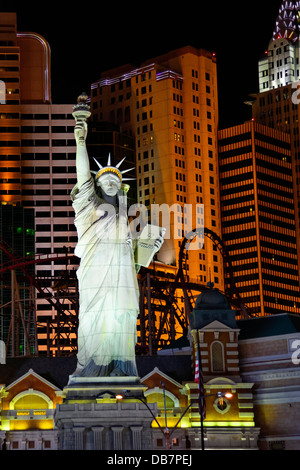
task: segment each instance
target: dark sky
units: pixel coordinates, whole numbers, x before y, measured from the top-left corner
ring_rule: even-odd
[[[90,84],[98,79],[102,71],[128,63],[132,63],[138,66],[144,60],[186,45],[207,49],[217,54],[221,127],[240,123],[250,117],[250,109],[244,103],[250,93],[258,92],[257,63],[267,46],[272,35],[281,0],[252,0],[246,3],[239,0],[217,2],[200,0],[180,2],[108,2],[101,1],[71,2],[67,1],[37,2],[26,1],[16,2],[12,0],[7,2],[1,0],[0,11],[17,11],[18,31],[32,31],[43,35],[50,45],[52,61],[52,103],[75,103],[78,94],[85,90],[89,92]]]

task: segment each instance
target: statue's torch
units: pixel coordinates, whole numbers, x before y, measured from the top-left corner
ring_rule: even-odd
[[[82,122],[86,122],[87,120],[91,115],[90,107],[88,103],[87,102],[88,98],[87,94],[83,92],[77,99],[77,104],[73,107],[73,111],[74,110],[72,114],[76,122],[77,123]],[[82,136],[78,138],[80,139],[78,140],[84,142],[84,137]]]

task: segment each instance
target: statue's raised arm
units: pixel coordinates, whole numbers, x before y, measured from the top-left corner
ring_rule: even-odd
[[[76,155],[76,165],[77,177],[78,189],[91,178],[89,159],[86,146],[86,140],[88,129],[87,123],[86,121],[91,114],[89,105],[87,103],[87,96],[84,92],[77,98],[77,103],[74,107],[73,117],[75,118],[76,122],[74,132],[76,143],[77,150]]]

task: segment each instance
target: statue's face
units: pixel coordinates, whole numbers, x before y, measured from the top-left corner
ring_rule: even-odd
[[[121,182],[119,178],[115,175],[111,173],[107,173],[103,175],[102,175],[97,182],[97,186],[98,186],[109,196],[114,196],[117,194],[121,187]]]

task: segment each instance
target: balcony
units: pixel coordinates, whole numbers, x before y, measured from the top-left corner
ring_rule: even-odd
[[[0,415],[1,420],[27,420],[32,419],[36,420],[47,419],[53,419],[55,411],[54,409],[42,409],[38,410],[2,410],[2,411]]]

